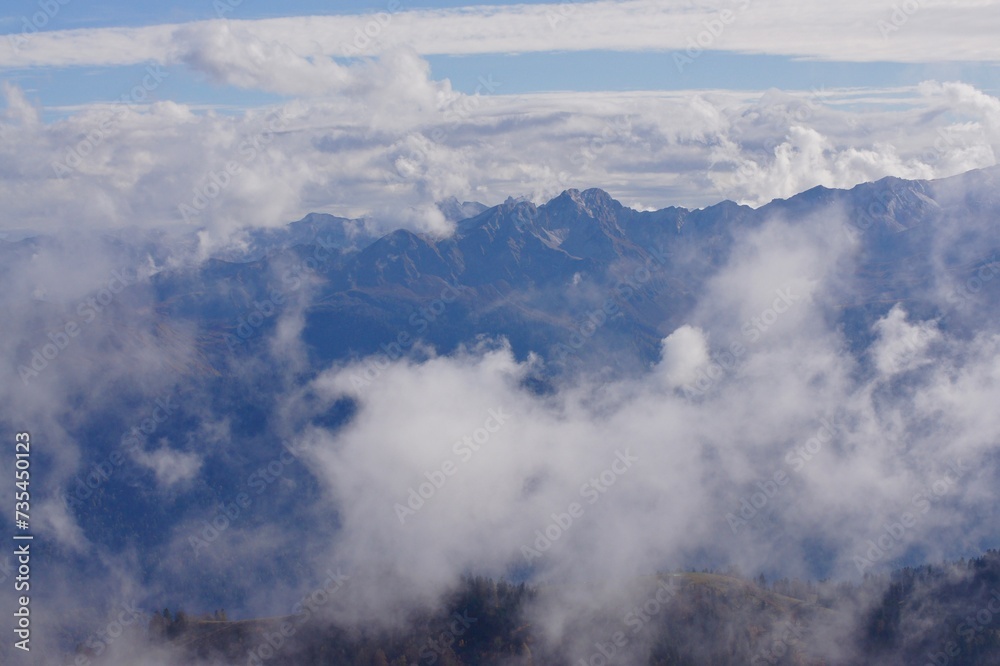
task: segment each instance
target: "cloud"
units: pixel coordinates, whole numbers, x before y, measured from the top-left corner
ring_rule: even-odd
[[[921,322],[913,325],[905,321],[906,314],[903,308],[897,305],[875,326],[880,338],[872,350],[876,367],[884,375],[891,376],[933,362],[933,358],[929,357],[927,353],[929,346],[938,339],[941,335],[934,322]]]
[[[677,388],[695,381],[697,376],[697,372],[705,366],[709,360],[709,351],[702,332],[695,328],[686,325],[679,328],[663,340],[661,366],[665,379],[671,387]]]
[[[179,483],[191,480],[197,475],[202,465],[201,457],[195,453],[174,450],[166,446],[162,446],[152,452],[138,451],[134,456],[136,462],[154,472],[157,484],[166,489]]]
[[[170,70],[150,70],[124,104],[91,106],[53,123],[43,123],[17,87],[7,86],[8,107],[0,126],[5,132],[0,200],[8,212],[7,229],[53,230],[69,225],[86,228],[161,227],[202,231],[206,249],[233,241],[244,227],[278,226],[314,210],[369,219],[371,227],[387,231],[400,226],[441,235],[448,230],[433,204],[450,196],[493,204],[522,193],[542,202],[569,188],[603,187],[618,199],[660,208],[669,205],[706,206],[726,197],[757,204],[814,186],[845,187],[885,176],[937,178],[993,164],[999,140],[996,99],[964,84],[928,82],[917,90],[832,90],[806,94],[710,92],[503,95],[499,80],[480,95],[462,95],[430,77],[425,63],[405,49],[371,62],[348,66],[291,60],[292,71],[279,75],[248,68],[245,76],[272,79],[301,90],[328,84],[345,92],[329,98],[305,98],[236,115],[207,114],[175,102],[144,103],[137,98],[158,79],[169,80]],[[227,49],[252,48],[225,30],[223,44],[205,62],[228,63]],[[241,81],[245,71],[234,64],[233,81]],[[867,99],[864,109],[844,108],[862,98]],[[341,69],[329,79],[323,74],[327,66]],[[897,130],[902,121],[911,129],[903,136]]]
[[[925,179],[933,177],[934,169],[913,159],[906,163],[900,159],[893,145],[877,144],[868,149],[847,148],[838,151],[829,140],[814,129],[793,125],[789,130],[788,139],[774,148],[772,160],[762,166],[753,160],[745,159],[737,169],[735,179],[724,176],[717,178],[727,189],[736,188],[748,193],[755,193],[749,202],[759,205],[777,198],[786,198],[818,184],[836,188],[850,187],[861,182],[870,182],[890,174],[909,179]]]
[[[429,79],[430,67],[411,48],[397,47],[383,51],[378,59],[343,65],[321,52],[298,53],[290,43],[273,40],[252,31],[245,25],[226,22],[210,22],[182,27],[177,31],[178,41],[184,46],[171,58],[207,75],[217,83],[299,97],[354,97],[370,102],[373,94],[379,93],[382,98],[381,108],[393,101],[397,108],[413,106],[435,108],[439,99],[451,92],[447,82],[436,82]]]
[[[709,175],[714,184],[740,201],[756,206],[777,198],[784,198],[818,185],[841,189],[889,176],[911,179],[938,178],[996,164],[995,150],[1000,141],[996,108],[1000,101],[964,83],[941,83],[928,81],[918,87],[921,102],[910,110],[884,115],[878,113],[857,115],[840,111],[837,106],[857,94],[845,91],[840,100],[834,100],[827,91],[814,91],[804,96],[792,96],[771,90],[733,122],[732,128],[724,134],[713,152],[717,163]],[[905,139],[887,123],[899,123],[904,117],[909,130]],[[945,120],[947,114],[957,114],[963,117]]]
[[[18,127],[29,128],[37,125],[39,121],[38,110],[28,102],[22,90],[9,82],[3,81],[2,91],[6,101],[4,116],[6,123]]]

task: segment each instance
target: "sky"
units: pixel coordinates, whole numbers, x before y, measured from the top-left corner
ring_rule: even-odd
[[[31,145],[32,158],[17,160],[16,177],[0,183],[1,227],[11,230],[59,228],[70,217],[111,228],[138,225],[202,230],[207,245],[223,244],[245,227],[281,225],[315,211],[372,219],[385,228],[406,227],[437,234],[450,230],[434,205],[449,196],[494,205],[513,195],[542,202],[569,188],[601,187],[633,208],[703,207],[728,198],[755,206],[818,185],[845,187],[882,177],[937,178],[995,164],[1000,118],[999,2],[991,0],[826,3],[746,0],[639,0],[543,3],[295,2],[277,6],[252,0],[170,3],[166,6],[39,0],[8,5],[0,22],[3,156],[9,165]],[[221,178],[228,184],[209,202],[198,197]],[[235,162],[238,178],[221,176]]]

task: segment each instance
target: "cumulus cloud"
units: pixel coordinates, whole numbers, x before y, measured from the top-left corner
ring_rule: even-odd
[[[934,361],[927,355],[928,347],[941,336],[934,322],[920,322],[912,325],[905,320],[906,314],[902,307],[897,305],[875,326],[880,338],[872,350],[877,369],[888,377]]]
[[[662,360],[660,366],[669,385],[676,388],[695,381],[698,371],[709,362],[709,351],[702,332],[698,329],[686,325],[679,328],[662,341]]]
[[[784,142],[775,147],[770,160],[762,165],[750,159],[744,159],[737,168],[735,177],[726,176],[716,177],[723,187],[756,193],[750,202],[759,205],[777,198],[786,198],[818,184],[830,187],[849,187],[861,182],[873,181],[889,175],[911,179],[925,179],[933,177],[934,169],[915,158],[906,162],[902,161],[893,145],[875,143],[870,149],[847,148],[838,150],[831,141],[814,129],[793,124]]]
[[[371,227],[386,230],[401,226],[437,234],[448,232],[433,203],[449,196],[492,204],[521,193],[541,202],[570,187],[601,186],[623,201],[637,200],[656,207],[671,205],[705,206],[727,197],[757,205],[817,185],[844,187],[890,175],[913,178],[942,177],[995,163],[998,129],[996,99],[962,83],[927,83],[918,90],[880,91],[832,90],[821,93],[667,93],[502,95],[502,81],[480,95],[463,95],[430,78],[424,62],[400,49],[375,62],[349,66],[326,82],[346,92],[339,96],[297,100],[235,116],[201,112],[170,101],[93,106],[48,125],[37,121],[38,113],[17,88],[8,85],[3,152],[6,177],[0,184],[8,229],[52,230],[69,224],[99,228],[173,226],[203,231],[207,246],[229,242],[245,227],[280,225],[314,210],[370,219]],[[869,100],[865,110],[846,110],[861,94]],[[228,39],[226,48],[250,48],[241,41]],[[298,86],[291,73],[274,79]],[[904,137],[897,132],[900,121],[910,126]],[[25,182],[31,182],[31,196],[23,196]],[[411,103],[396,104],[398,94]]]
[[[995,151],[998,140],[996,109],[998,100],[966,84],[926,82],[917,88],[922,103],[903,113],[911,130],[925,134],[919,138],[910,133],[904,138],[889,128],[891,114],[876,113],[859,115],[839,111],[838,106],[858,94],[846,91],[841,100],[830,98],[830,91],[818,90],[801,97],[772,91],[766,93],[755,107],[748,107],[714,149],[716,164],[709,177],[723,191],[746,203],[758,205],[779,197],[787,197],[816,185],[843,188],[889,176],[913,179],[937,178],[996,164]],[[960,114],[963,118],[944,121],[946,112]],[[861,133],[868,137],[864,143],[855,140]]]

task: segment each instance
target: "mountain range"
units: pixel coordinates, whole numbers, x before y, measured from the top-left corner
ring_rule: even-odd
[[[557,366],[584,361],[633,368],[657,359],[660,340],[687,318],[701,288],[728,259],[737,238],[775,218],[830,215],[829,232],[861,244],[857,262],[846,268],[854,284],[844,295],[840,317],[859,331],[901,301],[933,311],[930,281],[937,262],[960,283],[995,261],[1000,232],[991,226],[979,226],[964,239],[954,231],[971,220],[994,220],[1000,209],[997,168],[932,182],[887,178],[843,191],[819,187],[756,209],[726,201],[699,211],[673,207],[655,211],[637,211],[624,206],[601,189],[569,190],[541,205],[514,198],[494,207],[453,201],[442,205],[453,218],[480,211],[456,222],[454,233],[442,239],[402,229],[375,238],[364,222],[313,213],[281,230],[256,234],[244,260],[211,260],[193,273],[164,271],[155,277],[157,297],[170,317],[189,318],[204,325],[204,335],[220,334],[231,349],[242,348],[247,328],[239,323],[265,307],[270,294],[292,293],[314,278],[317,283],[304,302],[305,337],[316,360],[324,362],[376,353],[403,333],[445,352],[484,336],[506,337],[520,357],[536,352]],[[610,298],[621,307],[580,345],[578,340],[592,313]],[[452,288],[458,291],[453,302],[438,315],[421,310]],[[948,256],[938,257],[932,250],[942,238],[948,242]],[[263,312],[262,330],[269,330],[277,319]],[[982,298],[996,298],[994,283]]]
[[[297,456],[285,457],[282,438],[306,437],[315,427],[338,433],[358,414],[358,401],[346,395],[325,409],[314,382],[328,368],[351,368],[352,388],[365,388],[390,366],[505,348],[531,371],[518,382],[541,401],[583,376],[611,384],[626,377],[644,376],[663,359],[666,340],[684,326],[713,324],[704,294],[727,294],[737,286],[719,276],[761,247],[747,242],[772,228],[809,235],[811,244],[841,253],[816,306],[858,363],[858,377],[882,367],[872,347],[896,307],[960,340],[973,340],[1000,309],[997,253],[1000,243],[1000,167],[935,181],[881,180],[842,190],[820,187],[756,208],[727,201],[702,209],[633,210],[600,189],[568,190],[541,205],[513,197],[496,206],[450,200],[438,206],[454,230],[445,236],[398,228],[387,233],[372,219],[349,219],[317,212],[282,227],[246,230],[224,247],[201,251],[196,235],[132,229],[105,233],[97,243],[119,268],[107,288],[62,305],[37,288],[14,354],[16,371],[31,390],[63,381],[44,366],[82,367],[102,390],[67,383],[66,410],[86,405],[82,415],[59,421],[67,439],[78,444],[79,458],[48,461],[60,471],[59,498],[75,527],[109,559],[130,557],[160,599],[175,609],[247,608],[259,601],[261,585],[295,586],[306,573],[295,548],[267,559],[234,560],[225,577],[199,571],[212,520],[220,515],[249,531],[289,523],[291,538],[311,531],[334,538],[343,525],[341,512],[318,515],[314,509],[329,491]],[[689,607],[706,617],[740,617],[752,611],[728,604],[732,587],[770,619],[750,632],[760,634],[797,615],[788,609],[809,603],[809,613],[826,613],[804,591],[776,596],[763,583],[685,576]],[[456,660],[458,650],[440,663],[534,663],[524,655],[534,649],[528,622],[514,614],[477,649],[486,661]],[[38,235],[0,240],[3,278],[16,281],[18,267],[72,244],[72,239]],[[158,395],[111,372],[115,364],[74,355],[71,345],[87,345],[96,358],[138,360],[156,349]],[[162,614],[155,629],[174,639],[222,628],[226,635],[204,653],[238,651],[261,627],[179,627]],[[413,657],[413,635],[396,643],[353,634],[340,642],[373,663]],[[907,631],[893,608],[882,608],[894,625],[873,621],[871,640],[884,647]],[[76,550],[38,544],[42,556],[70,563],[83,573],[102,564],[84,560]],[[766,309],[763,323],[754,318],[739,322],[731,334],[746,344],[769,327]],[[702,663],[667,640],[655,663]],[[826,577],[822,543],[802,548],[816,578]],[[259,488],[272,489],[266,500],[241,513],[238,498]],[[707,338],[707,355],[720,359],[731,339]],[[531,568],[510,571],[514,587],[530,580]],[[987,577],[967,601],[986,604]],[[964,655],[983,654],[994,634],[984,643],[966,644]],[[906,395],[903,379],[876,397]],[[80,338],[59,337],[69,322],[80,325]],[[921,565],[920,552],[908,552],[901,564]],[[701,570],[696,552],[679,570]],[[691,384],[672,388],[677,396],[691,397]],[[798,300],[778,281],[774,293]],[[757,644],[752,637],[740,644],[738,655]],[[953,611],[942,607],[933,617],[942,622]],[[53,358],[42,352],[66,338]],[[837,599],[854,599],[861,592],[844,590]],[[525,495],[540,480],[523,479]],[[509,600],[535,593],[521,587]],[[430,608],[422,626],[437,622]],[[823,663],[788,659],[767,663]]]

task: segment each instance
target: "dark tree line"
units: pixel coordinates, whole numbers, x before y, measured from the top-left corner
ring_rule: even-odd
[[[745,579],[732,569],[719,574],[706,570],[651,579],[638,598],[647,600],[667,580],[676,582],[669,600],[635,624],[634,635],[622,623],[622,609],[598,609],[565,632],[564,645],[543,641],[534,603],[544,591],[529,585],[477,577],[466,578],[435,608],[427,608],[410,616],[406,631],[339,627],[315,618],[286,640],[275,640],[279,620],[228,621],[224,609],[197,616],[167,609],[152,614],[147,631],[152,640],[172,645],[210,663],[248,663],[248,654],[263,654],[259,662],[274,666],[324,664],[351,666],[576,666],[579,662],[578,630],[600,650],[616,651],[618,662],[656,666],[755,664],[827,666],[864,663],[890,666],[933,663],[943,666],[1000,665],[1000,551],[990,550],[980,557],[946,564],[903,568],[884,575],[867,575],[858,583],[756,578]]]

